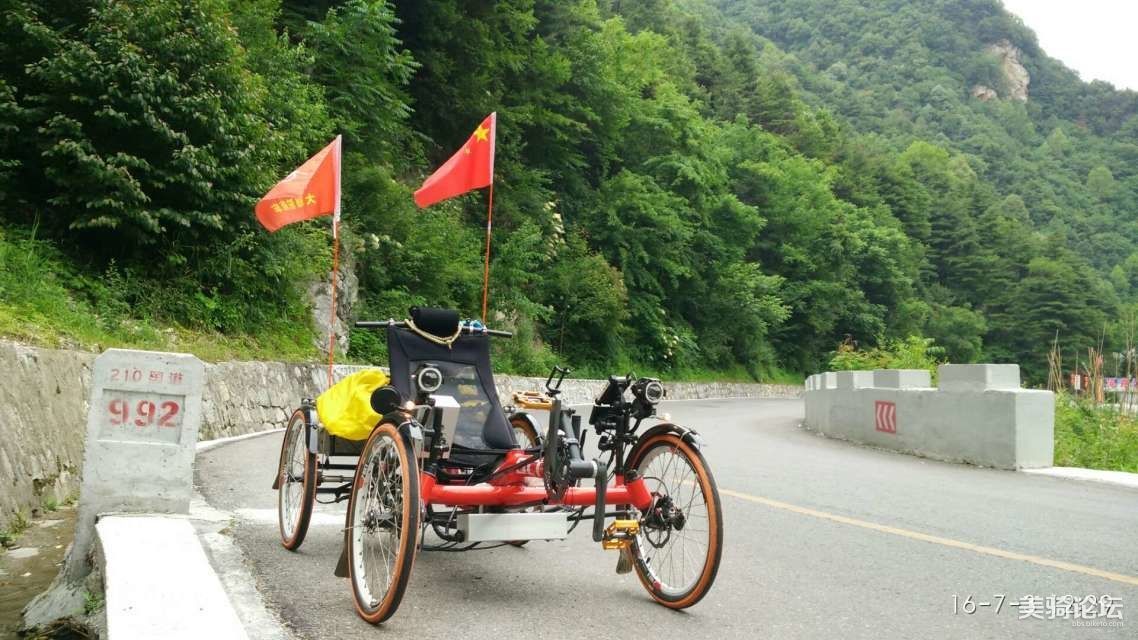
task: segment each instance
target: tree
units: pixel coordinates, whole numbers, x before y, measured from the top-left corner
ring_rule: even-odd
[[[396,35],[397,20],[393,10],[385,0],[349,0],[340,6],[331,8],[322,22],[311,22],[306,38],[316,52],[312,76],[324,89],[329,107],[349,145],[356,145],[369,159],[391,161],[399,156],[400,147],[408,142],[406,122],[412,111],[406,88],[418,67],[410,52],[402,47]]]
[[[1010,346],[1012,350],[1005,355],[1022,364],[1032,380],[1040,381],[1047,371],[1046,356],[1050,345],[1058,335],[1065,352],[1085,352],[1086,347],[1097,344],[1096,338],[1103,330],[1108,316],[1102,310],[1109,307],[1111,301],[1103,296],[1101,288],[1090,276],[1089,268],[1069,253],[1053,249],[1052,257],[1037,257],[1028,266],[1027,276],[1016,289],[1010,304],[1010,326],[1006,329],[1009,335],[1001,336],[1001,342]]]
[[[183,11],[178,1],[162,1],[140,5],[94,1],[77,4],[72,15],[44,11],[24,2],[6,22],[5,74],[24,112],[18,126],[28,134],[5,150],[4,157],[18,159],[22,166],[15,183],[21,185],[17,197],[28,206],[8,209],[27,222],[33,212],[44,211],[43,227],[55,235],[88,240],[91,250],[133,257],[147,245],[161,244],[166,260],[184,260],[191,244],[214,241],[250,224],[248,210],[256,189],[271,182],[271,166],[281,159],[282,135],[275,135],[263,117],[267,95],[264,82],[246,72],[247,55],[226,23],[223,7],[216,2],[202,3],[198,11]]]
[[[0,17],[0,192],[11,237],[40,237],[60,247],[78,273],[110,275],[76,279],[75,295],[100,300],[110,288],[136,313],[228,332],[306,326],[297,286],[328,265],[327,219],[265,235],[248,211],[254,198],[338,132],[345,134],[344,247],[363,284],[360,313],[380,317],[402,315],[409,304],[449,305],[476,316],[480,305],[485,195],[468,195],[419,212],[409,193],[491,111],[498,111],[491,319],[511,325],[524,338],[497,352],[509,366],[532,372],[561,356],[590,365],[650,366],[662,371],[743,367],[759,378],[776,367],[799,372],[825,365],[828,352],[847,335],[870,348],[937,340],[954,360],[1022,360],[1029,379],[1041,364],[1034,344],[1059,327],[1076,343],[1138,290],[1132,249],[1138,239],[1138,112],[1138,96],[1086,82],[1043,53],[1031,33],[994,0],[897,2],[597,0],[157,0],[153,2],[8,0]],[[979,100],[970,95],[974,82],[996,87],[1005,75],[987,48],[1002,39],[1015,44],[1032,77],[1029,101]],[[382,341],[357,335],[351,348],[359,358],[382,358]]]
[[[601,255],[589,252],[583,239],[574,234],[558,252],[545,286],[546,294],[542,299],[551,310],[551,317],[546,324],[545,339],[571,361],[605,364],[606,355],[620,351],[622,338],[625,333],[624,324],[628,317],[628,294],[621,272],[606,261]]]
[[[1090,170],[1087,176],[1087,180],[1086,185],[1088,190],[1101,201],[1109,199],[1115,192],[1117,188],[1117,184],[1110,170],[1106,167],[1102,165],[1098,165]]]
[[[968,363],[980,361],[983,345],[983,337],[987,329],[986,322],[983,315],[967,307],[934,305],[932,309],[925,328],[925,335],[933,339],[935,343],[943,348],[948,361],[955,363]]]
[[[8,135],[0,139],[3,168],[10,172],[3,215],[12,224],[31,227],[66,250],[80,272],[113,273],[131,285],[118,288],[119,303],[143,318],[163,317],[175,322],[226,331],[253,331],[290,324],[305,316],[299,286],[323,265],[323,243],[306,241],[316,229],[309,227],[267,236],[249,213],[256,196],[312,152],[313,143],[331,138],[319,93],[293,68],[272,84],[257,70],[280,70],[302,58],[294,48],[259,29],[273,14],[260,3],[234,13],[220,0],[161,0],[144,4],[89,0],[46,7],[43,3],[13,0],[0,21],[0,75],[7,90]],[[285,97],[292,103],[288,109],[278,107]]]

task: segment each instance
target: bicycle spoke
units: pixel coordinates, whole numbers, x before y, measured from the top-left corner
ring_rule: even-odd
[[[690,458],[677,446],[660,444],[646,452],[639,465],[649,490],[663,510],[642,523],[641,534],[637,537],[636,550],[643,566],[647,569],[654,587],[665,594],[678,595],[688,592],[697,582],[703,573],[711,543],[707,497],[704,493],[699,474]]]
[[[363,484],[359,504],[354,507],[353,520],[353,536],[360,548],[358,554],[359,569],[358,586],[375,607],[391,587],[394,577],[394,567],[398,554],[403,531],[401,522],[402,506],[402,469],[395,441],[385,437],[377,440],[366,461],[361,462],[367,474]]]

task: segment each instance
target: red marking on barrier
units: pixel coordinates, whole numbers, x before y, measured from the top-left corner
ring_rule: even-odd
[[[882,401],[875,401],[875,427],[877,431],[894,434],[896,433],[897,426],[896,417],[896,406],[894,402]]]

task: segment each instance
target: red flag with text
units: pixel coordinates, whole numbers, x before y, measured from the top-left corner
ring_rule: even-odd
[[[277,184],[256,204],[255,211],[258,221],[271,232],[292,223],[333,213],[338,218],[340,206],[340,184],[341,136],[337,138]]]
[[[414,195],[415,202],[421,208],[429,206],[443,200],[477,189],[489,186],[493,180],[496,131],[496,113],[490,113],[471,135],[462,147],[424,182]]]

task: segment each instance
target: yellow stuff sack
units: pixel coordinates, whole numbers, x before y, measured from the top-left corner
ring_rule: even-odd
[[[345,377],[320,395],[316,401],[316,408],[321,422],[326,430],[334,436],[350,440],[365,440],[382,417],[371,408],[370,399],[372,391],[389,383],[389,377],[380,370],[372,369],[358,372]]]

